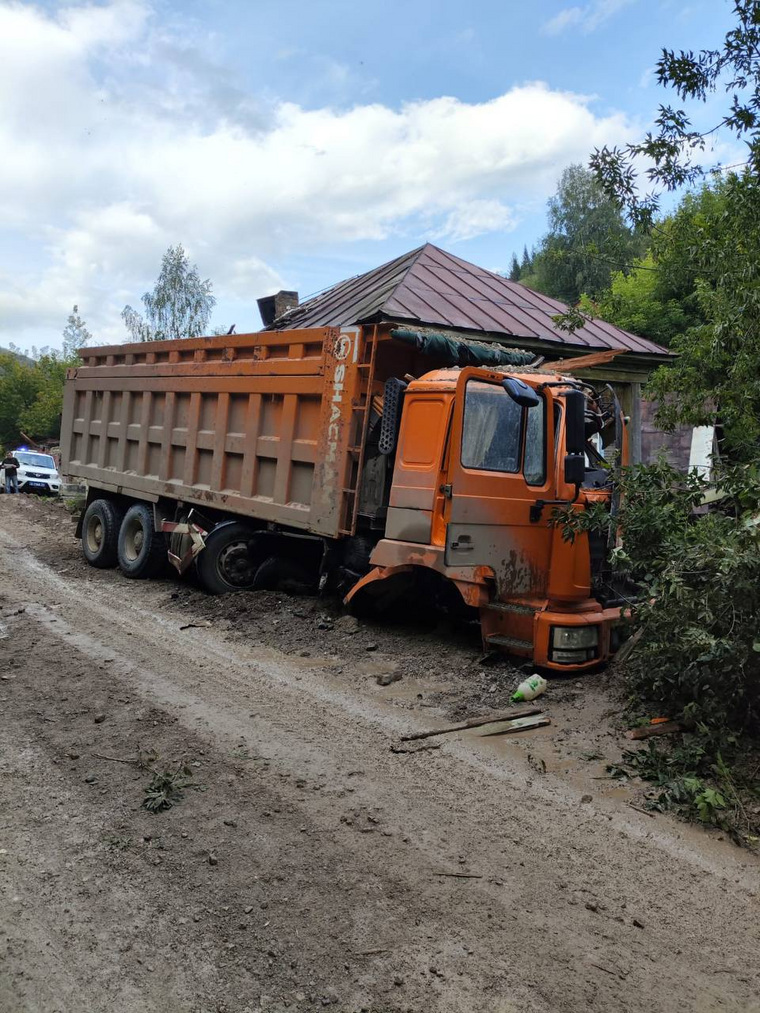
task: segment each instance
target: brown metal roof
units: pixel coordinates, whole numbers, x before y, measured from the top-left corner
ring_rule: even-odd
[[[272,325],[276,330],[318,326],[337,326],[386,320],[480,332],[494,336],[545,341],[561,345],[595,349],[613,349],[648,355],[668,355],[668,349],[596,318],[571,334],[559,330],[551,318],[568,310],[567,305],[463,260],[429,243],[379,267],[340,283],[285,314]]]

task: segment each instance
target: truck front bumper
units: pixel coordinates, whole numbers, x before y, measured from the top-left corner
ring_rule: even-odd
[[[535,616],[533,661],[537,666],[559,671],[575,671],[588,669],[608,660],[618,647],[615,627],[622,620],[620,607],[603,609],[598,606],[594,609],[568,612],[545,610]]]
[[[538,667],[567,672],[587,670],[608,661],[618,647],[617,627],[621,619],[621,608],[604,608],[592,598],[571,607],[525,599],[501,603],[497,602],[481,607],[480,612],[484,646],[486,650],[494,648],[528,658]]]

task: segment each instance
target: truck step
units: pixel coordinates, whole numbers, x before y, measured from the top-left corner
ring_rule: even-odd
[[[522,650],[532,652],[533,648],[532,642],[526,641],[500,634],[496,634],[486,637],[487,646],[509,650]]]
[[[481,607],[491,611],[513,613],[511,614],[531,615],[535,614],[539,609],[533,606],[515,603],[491,602]]]

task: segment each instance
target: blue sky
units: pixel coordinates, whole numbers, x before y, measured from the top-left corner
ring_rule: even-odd
[[[430,240],[492,270],[508,270],[511,253],[538,242],[545,228],[545,203],[565,165],[586,159],[594,145],[637,139],[666,97],[650,74],[662,46],[691,49],[717,45],[730,24],[730,4],[721,0],[565,0],[443,2],[254,0],[117,0],[88,4],[0,2],[0,331],[0,344],[58,345],[67,314],[75,302],[100,343],[125,340],[119,311],[153,284],[166,246],[182,241],[219,298],[212,324],[258,330],[256,298],[282,287],[297,289],[303,297]],[[713,154],[724,162],[741,158],[740,149],[726,145]]]

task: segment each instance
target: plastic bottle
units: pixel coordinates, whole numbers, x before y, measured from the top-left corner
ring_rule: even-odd
[[[536,673],[523,681],[517,688],[511,698],[512,702],[525,702],[530,701],[545,692],[547,686],[547,682],[543,677]]]

